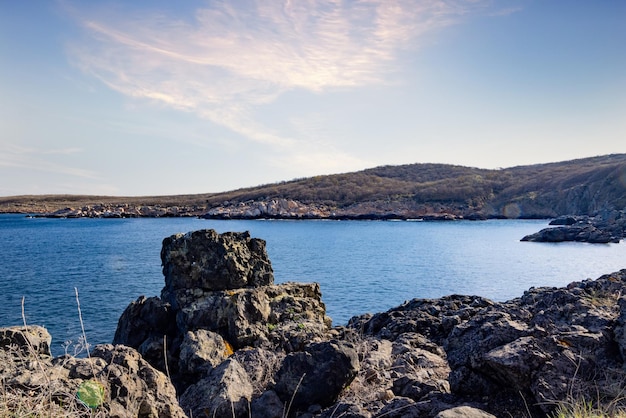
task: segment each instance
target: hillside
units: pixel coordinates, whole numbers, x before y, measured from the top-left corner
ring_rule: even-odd
[[[37,213],[77,216],[95,216],[102,214],[113,216],[202,216],[222,218],[248,218],[263,217],[286,218],[378,218],[460,217],[481,218],[503,217],[518,218],[545,218],[563,215],[591,215],[600,211],[626,208],[626,154],[616,154],[554,163],[531,165],[492,170],[442,164],[414,164],[395,166],[383,166],[352,173],[318,176],[218,193],[172,196],[130,197],[57,195],[0,197],[0,212]]]

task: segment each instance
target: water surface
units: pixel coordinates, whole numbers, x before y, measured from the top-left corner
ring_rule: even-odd
[[[319,282],[328,313],[336,324],[343,324],[353,315],[386,310],[412,298],[434,298],[451,294],[474,294],[501,301],[517,297],[531,286],[563,286],[572,281],[594,278],[626,267],[624,244],[546,243],[519,242],[520,238],[546,226],[547,221],[507,220],[443,222],[369,221],[218,221],[189,218],[141,219],[33,219],[18,215],[0,215],[0,241],[2,245],[0,264],[0,326],[22,324],[21,305],[23,296],[27,323],[45,325],[53,336],[54,354],[60,354],[66,341],[76,342],[81,334],[74,289],[77,288],[88,340],[92,344],[111,342],[120,315],[129,302],[141,295],[158,296],[164,283],[161,271],[160,251],[163,238],[175,233],[213,227],[219,232],[249,230],[253,236],[266,240],[277,283],[288,281]]]

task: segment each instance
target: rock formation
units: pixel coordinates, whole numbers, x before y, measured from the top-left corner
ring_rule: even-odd
[[[67,356],[51,359],[49,353],[50,336],[40,327],[0,329],[0,377],[9,393],[20,399],[32,397],[89,411],[76,401],[76,394],[86,382],[96,381],[102,388],[103,398],[93,411],[120,417],[260,417],[447,418],[456,417],[545,417],[563,405],[579,403],[606,411],[626,410],[623,394],[626,387],[626,269],[594,280],[574,282],[564,288],[532,288],[516,299],[499,303],[477,296],[453,295],[437,299],[414,299],[386,312],[353,317],[346,326],[331,328],[317,284],[275,283],[263,240],[251,238],[248,233],[226,233],[204,230],[165,238],[161,255],[165,282],[161,297],[137,298],[121,316],[113,345],[97,346],[86,360]]]
[[[571,241],[595,243],[617,243],[626,236],[626,211],[605,211],[593,217],[587,216],[565,216],[557,218],[550,222],[553,227],[546,228],[536,233],[523,237],[521,241],[542,242],[558,242]]]
[[[335,400],[356,374],[358,362],[354,348],[343,342],[328,342],[332,337],[330,318],[326,316],[319,285],[290,283],[275,285],[273,273],[263,240],[253,238],[247,233],[229,233],[219,234],[210,229],[172,236],[164,240],[161,254],[165,284],[160,298],[139,298],[128,307],[120,319],[113,343],[133,346],[156,367],[169,371],[180,395],[181,406],[194,417],[217,416],[232,412],[237,416],[246,416],[265,405],[255,400],[270,397],[283,413],[290,401],[294,412],[304,407],[307,399],[326,406]],[[319,386],[320,379],[326,379],[333,384]]]
[[[45,328],[37,326],[0,328],[0,381],[2,385],[2,401],[0,405],[0,416],[102,416],[122,418],[140,417],[181,418],[187,417],[177,402],[175,389],[168,378],[145,361],[135,349],[123,346],[101,345],[95,347],[89,358],[78,358],[67,355],[52,359],[49,348],[51,337]],[[91,394],[86,388],[95,388]],[[93,415],[95,410],[101,415]]]

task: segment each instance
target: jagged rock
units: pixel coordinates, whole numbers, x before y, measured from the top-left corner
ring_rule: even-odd
[[[554,407],[554,399],[565,399],[598,378],[598,370],[610,369],[622,364],[622,359],[616,351],[612,337],[618,313],[617,299],[626,278],[626,270],[594,281],[573,283],[565,289],[530,289],[523,297],[504,304],[497,304],[476,314],[472,320],[455,328],[444,345],[452,371],[450,375],[450,384],[453,392],[483,396],[492,396],[503,389],[523,392],[528,391],[546,413]]]
[[[286,354],[305,350],[313,343],[328,340],[331,323],[321,299],[319,284],[286,283],[274,286],[272,269],[263,240],[251,238],[248,233],[231,233],[219,234],[212,230],[202,230],[184,234],[178,234],[165,239],[161,253],[165,285],[160,298],[139,298],[129,306],[121,316],[114,341],[135,347],[158,369],[169,372],[178,391],[183,394],[181,404],[196,416],[204,411],[231,411],[230,402],[238,403],[236,414],[247,416],[253,397],[270,396],[267,392],[276,382],[276,374],[285,360]],[[233,395],[238,379],[245,389],[245,395],[240,399]],[[276,408],[265,408],[263,414],[271,415]],[[214,397],[214,401],[202,400],[205,396]],[[210,388],[217,383],[222,389]],[[262,409],[256,401],[255,408]]]
[[[101,371],[100,376],[106,376],[108,384],[105,388],[105,394],[110,397],[109,416],[114,417],[186,417],[178,404],[175,389],[167,376],[154,368],[135,350],[129,347],[118,345],[97,345],[90,355],[94,358],[101,358],[108,364]]]
[[[284,360],[276,378],[275,390],[283,402],[288,402],[294,410],[301,410],[309,405],[318,404],[322,406],[327,406],[337,399],[340,393],[352,380],[356,376],[359,366],[357,354],[354,348],[346,343],[332,342],[324,342],[309,345],[304,351],[289,354]]]
[[[239,361],[246,371],[247,374],[253,387],[253,395],[256,396],[260,395],[275,383],[274,378],[286,355],[279,350],[270,350],[259,348],[243,349],[234,353],[233,358]]]
[[[583,226],[566,226],[546,228],[536,233],[523,237],[520,241],[541,242],[557,242],[572,241],[596,243],[600,243],[619,242],[619,239],[612,235],[609,231],[603,230],[591,225]]]
[[[580,221],[576,218],[578,217],[568,216],[563,216],[555,219],[549,222],[549,225],[554,226],[567,226],[572,225]]]
[[[141,417],[182,418],[186,417],[182,410],[178,405],[174,388],[168,378],[145,361],[136,350],[123,346],[101,345],[95,347],[89,358],[75,358],[68,355],[52,359],[42,345],[37,346],[43,350],[32,349],[36,344],[21,346],[24,334],[6,329],[0,329],[0,335],[4,335],[3,342],[8,344],[0,346],[0,361],[3,366],[0,370],[0,379],[3,383],[4,394],[12,393],[11,405],[28,405],[28,413],[38,416],[63,416],[68,410],[76,411],[76,416],[90,417],[99,414],[110,417],[129,418]],[[102,390],[102,396],[91,409],[82,404],[76,396],[87,383]],[[29,333],[38,327],[29,326]],[[46,331],[38,333],[45,338]],[[22,347],[27,351],[21,352]]]
[[[189,387],[182,395],[180,399],[180,406],[191,416],[199,418],[226,417],[249,417],[249,406],[252,396],[253,388],[244,369],[239,362],[233,359],[228,359],[214,369],[204,378]]]
[[[157,297],[146,298],[145,296],[140,296],[136,301],[132,302],[125,310],[118,321],[118,326],[114,335],[113,344],[125,344],[129,346],[137,348],[149,338],[154,337],[162,343],[163,335],[170,335],[174,333],[176,328],[175,319],[175,314],[170,304],[163,301]]]
[[[177,323],[181,330],[201,328],[223,333],[225,338],[237,349],[248,346],[269,347],[281,347],[289,351],[300,349],[313,339],[321,337],[330,327],[330,320],[325,314],[325,307],[321,300],[321,293],[318,284],[285,283],[285,284],[233,290],[224,292],[209,292],[198,295],[194,302],[181,307],[177,314]]]
[[[186,374],[191,375],[204,373],[217,366],[233,353],[232,347],[218,334],[207,330],[200,329],[195,331],[188,331],[185,335],[180,347],[179,358],[179,372]]]
[[[626,211],[610,210],[612,211],[605,211],[594,217],[586,216],[579,216],[575,217],[571,216],[561,217],[550,222],[550,225],[556,225],[558,226],[543,229],[536,233],[528,235],[522,238],[521,241],[540,242],[554,242],[573,241],[595,243],[617,243],[626,236]]]
[[[251,416],[257,418],[284,418],[289,411],[286,411],[285,406],[274,390],[267,390],[260,396],[255,399],[254,400],[251,405]]]
[[[408,333],[418,333],[434,343],[431,348],[436,351],[448,334],[456,326],[468,320],[483,308],[494,304],[488,299],[476,296],[451,295],[437,299],[413,299],[396,308],[386,312],[358,317],[354,317],[349,321],[348,326],[358,330],[362,333],[393,341],[401,335]]]
[[[249,233],[236,233],[230,232],[219,234],[213,230],[201,230],[183,234],[178,234],[164,239],[161,254],[165,284],[161,297],[165,301],[177,307],[181,304],[177,293],[198,289],[202,291],[211,291],[243,288],[248,286],[255,287],[272,284],[274,279],[273,272],[265,247],[265,241],[250,237]]]
[[[40,326],[15,326],[0,329],[0,349],[6,350],[10,348],[13,352],[27,355],[33,352],[39,356],[50,356],[50,346],[52,337],[46,329]]]

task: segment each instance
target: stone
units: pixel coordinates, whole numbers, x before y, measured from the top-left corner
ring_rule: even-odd
[[[496,418],[495,416],[477,408],[472,407],[468,406],[460,406],[453,408],[449,409],[439,412],[434,418]]]
[[[165,370],[165,364],[164,349],[176,334],[176,316],[170,304],[163,301],[157,297],[150,297],[140,296],[136,301],[132,302],[124,311],[119,319],[113,341],[113,345],[123,344],[137,349],[146,360],[161,370]]]
[[[179,372],[190,375],[204,373],[217,366],[233,353],[232,347],[218,334],[207,330],[200,329],[195,331],[188,331],[185,335],[180,347],[179,358]]]
[[[0,328],[0,349],[7,349],[10,347],[16,353],[20,353],[23,355],[50,356],[50,346],[52,337],[44,327],[38,326],[13,326],[15,327]]]
[[[95,347],[89,358],[78,358],[67,355],[52,359],[48,354],[31,351],[26,357],[23,353],[15,356],[17,344],[10,344],[0,347],[0,360],[3,366],[0,372],[3,394],[11,393],[12,405],[27,405],[29,414],[36,416],[65,416],[68,411],[84,411],[91,416],[76,395],[87,385],[102,389],[102,395],[89,398],[93,403],[93,414],[110,417],[129,418],[149,417],[172,418],[182,418],[186,417],[178,404],[174,387],[166,376],[148,364],[137,351],[129,347],[108,345],[99,345]],[[4,329],[0,329],[0,335],[7,335]]]
[[[185,390],[180,399],[180,404],[184,411],[195,418],[230,417],[249,417],[249,407],[253,391],[252,386],[244,369],[239,362],[233,359],[228,359],[214,369],[205,377]]]
[[[213,230],[201,230],[183,234],[178,234],[164,239],[161,257],[165,279],[165,287],[162,292],[162,299],[176,307],[177,303],[176,295],[178,290],[195,289],[200,289],[204,291],[211,291],[263,286],[272,284],[274,279],[271,264],[268,258],[265,246],[265,241],[255,238],[251,238],[248,232],[237,233],[231,232],[220,234]]]
[[[109,416],[122,418],[129,417],[178,417],[182,418],[186,416],[178,403],[175,389],[168,377],[148,364],[138,352],[129,347],[108,345],[97,345],[91,354],[92,358],[102,358],[107,364],[99,374],[108,378],[105,393],[110,400],[109,409]]]
[[[251,404],[251,416],[257,418],[284,418],[286,414],[285,406],[274,390],[267,390],[260,396],[253,400]]]
[[[289,354],[284,360],[276,378],[275,390],[283,402],[291,405],[293,411],[299,411],[306,410],[310,405],[318,404],[324,407],[329,405],[337,399],[340,393],[356,376],[359,366],[357,354],[354,348],[348,344],[332,341],[312,344],[306,347],[304,351]]]

